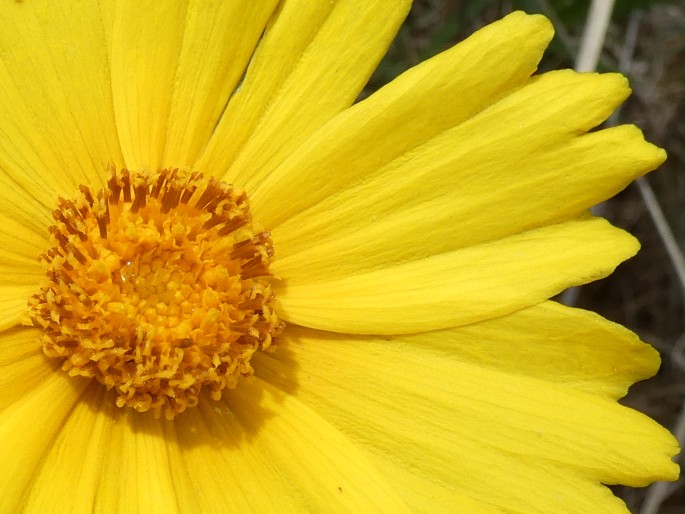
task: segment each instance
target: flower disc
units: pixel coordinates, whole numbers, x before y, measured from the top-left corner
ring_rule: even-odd
[[[171,419],[188,407],[196,405],[202,386],[207,386],[213,399],[220,399],[222,389],[235,387],[239,376],[252,374],[251,355],[258,349],[268,349],[285,327],[272,310],[273,295],[268,278],[273,250],[269,233],[253,229],[246,195],[213,179],[205,180],[201,174],[166,169],[154,174],[135,173],[124,170],[112,173],[106,188],[95,194],[85,185],[75,200],[60,199],[53,215],[56,222],[50,229],[52,248],[40,258],[47,268],[47,280],[29,302],[33,324],[43,328],[42,342],[45,355],[65,359],[62,368],[72,376],[93,377],[118,393],[117,404]]]

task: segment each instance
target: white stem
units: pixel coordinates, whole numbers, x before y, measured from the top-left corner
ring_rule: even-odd
[[[593,0],[587,18],[576,62],[575,69],[581,72],[587,72],[596,70],[608,27],[609,21],[613,10],[614,0]]]
[[[652,188],[644,177],[635,180],[650,215],[655,225],[670,258],[674,269],[685,295],[685,258],[667,221]]]

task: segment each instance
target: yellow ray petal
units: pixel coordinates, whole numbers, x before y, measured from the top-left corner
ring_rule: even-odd
[[[70,193],[81,183],[100,184],[102,171],[109,162],[121,163],[120,153],[113,112],[105,39],[97,2],[64,2],[57,4],[46,0],[31,2],[11,2],[0,11],[0,47],[3,57],[0,63],[0,170],[0,184],[11,182],[44,205],[52,206],[56,195]],[[35,208],[36,201],[23,205]]]
[[[105,394],[105,389],[94,382],[81,397],[52,444],[27,494],[26,512],[47,512],[56,504],[65,512],[157,512],[176,513],[176,494],[171,482],[162,423],[151,417],[117,409],[111,396]],[[78,494],[65,495],[65,491],[78,491]]]
[[[526,376],[560,384],[590,393],[616,399],[625,395],[629,386],[638,381],[651,377],[658,369],[660,361],[658,352],[624,327],[610,322],[592,312],[566,307],[550,300],[504,316],[457,328],[393,338],[414,345],[418,344],[435,353],[436,357],[444,355],[457,357],[462,361],[516,375]]]
[[[238,389],[229,393],[224,403],[201,402],[198,408],[187,411],[178,418],[178,422],[168,426],[176,431],[169,448],[170,467],[175,483],[181,485],[178,491],[179,511],[225,512],[405,512],[406,508],[382,477],[359,451],[319,416],[296,401],[257,379],[242,381]]]
[[[3,163],[0,167],[0,199],[3,203],[3,217],[11,218],[16,223],[39,234],[47,234],[46,230],[52,219],[50,213],[55,206],[56,192],[49,184],[54,184],[50,181],[46,182],[40,178],[35,181],[26,173],[21,170],[23,165],[17,165],[20,169],[18,182],[5,170],[10,168],[5,168]],[[3,159],[1,149],[0,151],[0,159]]]
[[[32,356],[32,355],[41,353],[40,345],[38,343],[38,336],[40,332],[36,329],[30,328],[17,328],[13,330],[6,331],[0,335],[0,367],[14,364]],[[3,372],[3,379],[7,374]]]
[[[240,89],[231,100],[204,155],[195,166],[222,176],[227,170],[226,179],[252,190],[281,160],[329,119],[353,102],[384,53],[408,10],[410,2],[406,0],[370,0],[362,3],[352,0],[315,0],[286,2],[269,28],[257,50]]]
[[[271,99],[281,87],[295,67],[302,54],[325,22],[331,11],[335,6],[335,2],[303,0],[294,0],[282,3],[268,26],[262,39],[257,47],[242,84],[230,100],[219,122],[206,150],[195,165],[196,169],[205,170],[213,175],[219,175],[228,169],[239,153],[268,107]]]
[[[99,463],[91,463],[98,466],[101,479],[95,484],[89,484],[94,490],[93,511],[98,512],[150,512],[177,513],[177,495],[167,452],[167,441],[164,434],[165,420],[156,420],[149,414],[142,415],[130,409],[120,409],[115,406],[113,395],[103,395],[98,391],[83,400],[90,402],[89,410],[81,409],[76,413],[83,418],[81,431],[91,426],[100,431],[93,434],[94,442],[90,445],[101,458]],[[78,443],[78,439],[65,433],[62,451],[69,451],[85,460],[93,458],[86,454],[87,446]],[[96,389],[101,390],[102,386],[94,384]]]
[[[409,470],[400,463],[393,460],[392,456],[371,452],[375,463],[382,469],[384,474],[401,492],[402,496],[414,513],[437,514],[452,514],[457,513],[480,514],[504,514],[510,512],[491,504],[487,497],[476,499],[464,494],[454,488],[446,487],[442,484],[437,484],[432,480]],[[415,446],[414,450],[418,450]]]
[[[490,108],[433,139],[414,151],[365,176],[363,183],[334,194],[277,227],[271,226],[283,272],[305,265],[311,273],[312,263],[335,261],[341,272],[347,260],[362,260],[370,268],[471,245],[575,217],[593,205],[617,193],[636,177],[658,166],[666,158],[663,151],[645,142],[639,130],[630,125],[580,136],[607,116],[627,94],[625,79],[617,75],[577,74],[567,71],[543,75]],[[294,190],[282,185],[279,194],[284,198],[298,198],[296,181]],[[346,164],[339,162],[326,167],[346,176]],[[383,246],[392,247],[392,254],[379,250]],[[318,243],[311,247],[314,234]],[[319,180],[311,180],[315,188]]]
[[[331,278],[327,279],[324,269],[303,269],[285,274],[275,261],[274,272],[286,280],[276,285],[280,315],[283,319],[302,325],[336,332],[389,334],[410,333],[464,325],[504,315],[545,300],[569,286],[585,283],[607,276],[621,262],[634,254],[639,246],[632,236],[611,226],[604,220],[595,218],[568,222],[534,230],[492,242],[364,273],[338,274],[333,261],[330,265]],[[365,263],[360,261],[357,266],[362,269]]]
[[[51,373],[27,395],[14,402],[0,414],[0,455],[4,464],[0,469],[0,512],[23,512],[24,494],[33,479],[35,473],[63,424],[89,382],[85,380],[75,380],[67,378],[63,373]]]
[[[37,234],[32,225],[28,227],[17,222],[16,218],[0,214],[0,331],[18,324],[21,318],[27,311],[27,301],[38,289],[44,276],[44,271],[38,260],[38,255],[47,250],[47,239],[42,235]],[[9,215],[14,214],[13,209],[9,209]],[[44,228],[45,236],[48,228]]]
[[[0,389],[3,393],[0,397],[0,412],[31,392],[33,388],[41,384],[47,376],[55,371],[58,364],[56,360],[51,360],[44,356],[39,341],[39,330],[24,328],[15,328],[0,333]]]
[[[161,2],[153,0],[118,2],[113,13],[111,36],[111,69],[113,104],[120,141],[126,167],[133,169],[157,169],[162,164],[175,75],[181,53],[188,0]]]
[[[16,326],[21,322],[28,312],[28,300],[32,294],[36,292],[36,285],[0,285],[0,331]]]
[[[167,127],[166,148],[164,152],[164,166],[191,166],[207,143],[225,106],[229,96],[240,80],[253,51],[276,4],[277,0],[264,0],[257,2],[250,0],[210,2],[203,0],[190,0],[178,65],[175,77]]]
[[[99,408],[105,389],[94,383],[85,392],[68,417],[51,446],[40,468],[35,474],[31,488],[26,493],[25,513],[41,513],[53,511],[57,504],[62,512],[84,513],[97,512],[94,507],[98,482],[107,482],[123,487],[121,480],[131,475],[133,470],[128,470],[121,475],[105,477],[101,475],[104,462],[113,454],[117,454],[120,449],[107,446],[103,441],[108,441],[113,421]],[[130,490],[120,489],[120,497],[129,496]],[[113,512],[114,504],[98,512]],[[144,481],[146,477],[137,477]]]
[[[450,354],[443,347],[438,358],[430,340],[422,343],[420,335],[402,337],[398,340],[378,337],[338,335],[290,327],[283,354],[259,355],[255,364],[258,375],[293,395],[320,413],[372,454],[388,477],[411,489],[413,474],[432,483],[433,491],[458,492],[511,511],[532,512],[627,512],[600,483],[620,483],[639,486],[658,479],[674,479],[678,467],[669,460],[677,450],[677,443],[668,432],[643,415],[608,400],[559,383],[504,372],[462,361],[458,350]],[[295,378],[285,372],[297,365]],[[423,504],[417,507],[429,513],[432,506]]]
[[[342,112],[318,131],[283,163],[274,170],[251,196],[253,209],[264,226],[274,227],[306,208],[365,179],[399,156],[476,114],[525,84],[534,71],[552,34],[552,29],[548,20],[541,16],[529,16],[518,11],[484,28],[463,42],[431,59],[414,67],[367,99]]]
[[[11,209],[9,215],[0,214],[0,285],[12,284],[16,285],[30,283],[37,287],[39,279],[44,273],[42,267],[38,261],[39,254],[45,252],[48,247],[47,233],[48,234],[47,226],[42,229],[42,233],[38,233],[33,227],[28,227],[21,224],[12,216]]]

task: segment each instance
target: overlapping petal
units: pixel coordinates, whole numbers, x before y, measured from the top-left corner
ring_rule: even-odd
[[[596,218],[568,222],[533,230],[505,238],[421,259],[413,260],[361,273],[339,273],[334,257],[326,268],[316,268],[316,263],[312,263],[310,275],[307,268],[285,274],[275,261],[274,270],[285,278],[276,284],[280,314],[285,320],[313,328],[348,333],[402,334],[459,326],[504,315],[540,302],[571,286],[578,285],[607,276],[621,262],[636,253],[638,245],[632,236],[611,226],[604,219]],[[363,253],[356,263],[361,270],[365,264]],[[410,237],[396,244],[413,244]],[[389,252],[387,248],[378,246],[378,253]],[[340,266],[345,267],[349,264],[342,259]]]
[[[372,0],[361,2],[350,0],[315,0],[296,0],[284,3],[257,49],[240,89],[231,100],[214,133],[206,153],[195,165],[251,190],[267,176],[273,168],[333,116],[352,104],[385,52],[410,6],[410,0]]]
[[[658,352],[640,340],[635,334],[621,326],[610,322],[592,312],[566,307],[550,300],[501,317],[487,320],[471,325],[407,337],[438,355],[443,355],[489,369],[498,370],[510,374],[536,378],[612,399],[617,399],[625,395],[629,387],[636,382],[650,377],[657,371],[660,362]]]
[[[40,235],[32,228],[28,228],[18,223],[14,218],[1,214],[0,219],[0,331],[8,328],[18,323],[22,315],[26,312],[28,298],[34,293],[44,274],[37,260],[37,256],[46,249],[46,238]]]
[[[111,11],[110,48],[111,86],[116,123],[125,165],[132,169],[157,169],[162,162],[170,110],[174,89],[174,82],[184,38],[184,27],[189,0],[166,2],[149,0],[141,2],[113,2]]]
[[[352,445],[339,431],[292,397],[286,396],[271,386],[256,379],[241,385],[241,392],[218,403],[206,399],[199,408],[193,409],[173,424],[119,409],[97,384],[89,387],[52,442],[35,474],[31,491],[26,494],[27,511],[43,512],[57,502],[65,510],[96,512],[126,512],[142,510],[150,512],[200,512],[216,513],[276,510],[346,512],[362,510],[366,512],[406,512],[406,507],[394,490],[364,454]],[[77,495],[65,495],[64,491],[80,491]]]
[[[287,354],[277,359],[264,354],[258,357],[258,374],[317,410],[375,458],[402,492],[413,489],[405,498],[416,510],[430,512],[457,492],[483,500],[509,511],[534,512],[624,512],[622,503],[598,482],[643,485],[651,480],[675,478],[678,467],[667,459],[678,450],[671,435],[645,416],[562,381],[554,382],[475,360],[467,363],[458,347],[458,332],[387,337],[337,335],[291,327]],[[505,359],[521,357],[517,348],[509,355],[506,341],[488,341],[492,321],[466,331],[467,346],[474,336],[482,337],[487,345],[500,343],[498,357]],[[541,344],[541,329],[535,327],[530,331],[531,352],[539,352],[540,361],[554,356],[559,347]],[[414,480],[431,482],[434,499],[415,495]],[[646,352],[635,358],[635,368],[654,369],[654,356]],[[293,381],[283,372],[296,362],[298,368],[297,381]],[[593,339],[598,346],[596,360],[606,350],[603,339]],[[588,365],[598,381],[607,369]],[[441,346],[431,344],[443,335],[447,340]],[[554,318],[542,318],[540,322],[555,323]],[[630,378],[632,366],[627,366],[626,378]],[[567,336],[568,343],[575,345],[573,336]],[[587,348],[590,363],[594,352]]]
[[[280,253],[280,273],[293,275],[306,268],[309,277],[319,277],[319,269],[334,269],[342,274],[359,271],[359,261],[366,268],[382,267],[393,263],[493,240],[533,228],[574,218],[593,205],[623,189],[632,179],[658,166],[666,158],[663,151],[645,142],[636,127],[623,127],[581,135],[605,118],[627,94],[625,79],[617,75],[587,75],[568,71],[543,75],[489,108],[378,169],[369,169],[362,182],[350,187],[346,185],[310,208],[276,226],[273,231]],[[342,158],[329,166],[337,177],[347,177],[347,162]],[[282,184],[282,189],[273,191],[282,198],[299,198],[290,185]],[[328,140],[327,148],[336,147]]]
[[[0,61],[0,175],[0,188],[11,187],[22,196],[13,200],[27,209],[23,219],[30,219],[41,205],[49,211],[53,208],[56,195],[71,194],[80,182],[98,186],[103,180],[102,172],[109,163],[122,164],[112,104],[107,49],[99,6],[96,2],[64,2],[57,4],[48,0],[38,0],[34,2],[19,2],[0,10],[0,54],[4,57]]]
[[[0,454],[6,457],[0,473],[0,481],[3,493],[0,497],[0,512],[16,512],[22,510],[25,498],[36,473],[63,425],[68,418],[88,382],[84,380],[71,380],[63,374],[53,372],[41,378],[35,387],[31,388],[29,378],[38,378],[29,372],[29,368],[34,370],[33,363],[22,363],[26,368],[15,376],[16,381],[8,386],[11,391],[23,387],[25,393],[0,412]],[[7,335],[2,333],[0,341],[4,344],[7,340]],[[44,358],[42,366],[51,368]],[[4,347],[2,353],[8,352]]]
[[[34,329],[20,328],[15,328],[0,334],[0,383],[3,393],[0,399],[0,412],[30,394],[33,388],[37,387],[50,375],[55,372],[58,364],[49,361],[42,353],[37,344],[39,331]]]
[[[111,46],[112,87],[117,124],[126,164],[131,169],[156,169],[162,166],[191,166],[206,145],[230,96],[238,84],[277,2],[273,0],[258,2],[241,1],[215,2],[190,0],[174,2],[117,2],[109,11]]]
[[[420,146],[445,131],[465,121],[523,86],[535,70],[553,31],[548,20],[540,16],[528,16],[519,12],[488,26],[454,47],[412,68],[368,98],[337,115],[315,133],[280,165],[270,172],[251,196],[254,212],[268,226],[274,228],[322,200],[360,184],[394,160]],[[292,252],[288,248],[284,255]]]

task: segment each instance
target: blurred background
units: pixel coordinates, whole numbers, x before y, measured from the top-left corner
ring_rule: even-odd
[[[636,257],[625,263],[609,278],[565,293],[558,299],[569,304],[598,312],[607,318],[629,327],[662,353],[662,367],[656,378],[634,386],[623,402],[645,412],[673,431],[680,433],[682,447],[685,436],[685,265],[672,250],[685,248],[685,5],[684,1],[616,0],[611,8],[607,29],[596,36],[602,44],[597,66],[598,71],[622,71],[629,79],[634,93],[618,113],[617,124],[634,123],[644,131],[646,139],[666,149],[669,156],[668,161],[639,185],[634,184],[598,208],[598,213],[637,236],[643,247]],[[407,69],[465,38],[479,28],[515,10],[544,14],[553,21],[557,33],[540,66],[541,71],[576,67],[586,25],[598,11],[591,11],[591,1],[546,0],[497,1],[492,0],[415,0],[408,18],[388,54],[371,80],[364,94],[369,94]],[[685,514],[685,487],[683,479],[677,484],[662,484],[646,489],[615,488],[615,492],[623,498],[632,512],[642,514]],[[681,457],[680,465],[685,469],[685,459]]]

